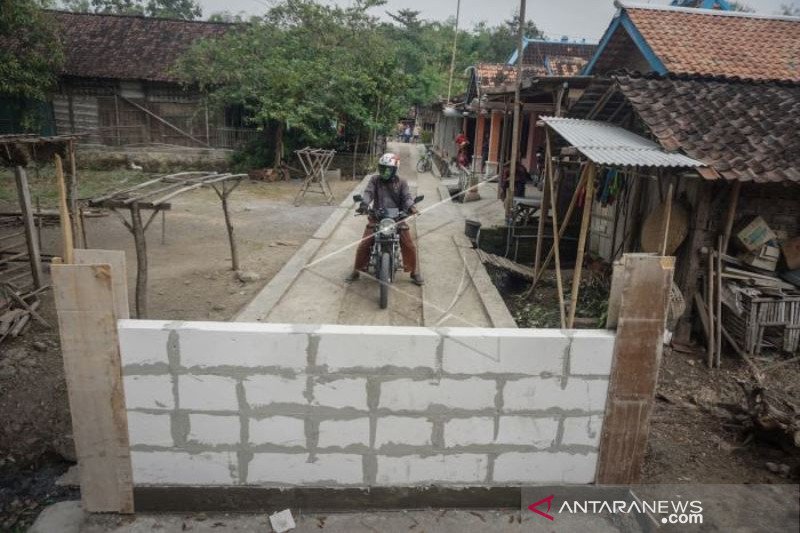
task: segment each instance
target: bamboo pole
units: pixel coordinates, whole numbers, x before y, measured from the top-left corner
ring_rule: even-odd
[[[59,196],[59,203],[60,223],[62,231],[63,247],[62,257],[65,264],[72,264],[74,261],[72,229],[69,210],[67,204],[67,193],[63,169],[63,164],[60,156],[57,153],[54,157],[57,184]]]
[[[715,309],[714,302],[714,269],[715,253],[712,249],[707,258],[707,278],[708,308],[709,328],[707,342],[707,361],[709,368],[713,368],[715,354],[716,326],[714,318],[714,313]]]
[[[559,247],[560,243],[558,228],[557,207],[550,210],[552,219],[553,231],[553,245],[556,268],[556,276],[559,302],[560,320],[562,329],[566,327],[566,322],[564,305],[563,284],[562,278]],[[547,178],[553,206],[557,206],[557,198],[553,181],[553,169],[551,164],[548,168]],[[548,135],[547,142],[546,154],[549,159],[551,153],[550,148],[550,141]]]
[[[513,199],[515,187],[517,167],[519,163],[520,119],[521,92],[523,59],[525,11],[526,9],[526,0],[520,0],[518,38],[518,45],[517,64],[516,69],[517,77],[515,88],[512,135],[511,144],[511,157],[505,202],[506,219],[509,219],[513,205]]]
[[[723,247],[725,244],[721,235],[718,239],[718,251],[716,257],[716,320],[717,320],[715,345],[716,349],[716,365],[718,369],[721,365],[722,337],[722,331],[723,327],[722,318],[722,261]]]
[[[720,250],[721,253],[727,253],[729,245],[733,227],[735,216],[737,210],[741,187],[741,181],[736,180],[733,184],[726,219],[724,237],[723,246]]]
[[[674,190],[673,192],[673,184],[671,180],[670,182],[666,199],[666,213],[663,231],[663,237],[661,249],[661,255],[663,256],[667,255],[666,250],[667,250],[669,231],[671,219],[671,214]]]
[[[580,282],[585,251],[587,236],[591,219],[591,211],[593,206],[594,188],[594,183],[596,171],[596,166],[591,160],[588,164],[589,169],[587,175],[584,200],[584,208],[579,237],[577,257],[573,275],[570,307],[568,327],[573,328],[574,324],[577,302],[580,286]]]

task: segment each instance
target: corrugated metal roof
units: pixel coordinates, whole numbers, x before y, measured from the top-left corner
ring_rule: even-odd
[[[681,154],[664,152],[656,143],[620,127],[603,122],[588,120],[545,116],[540,119],[549,126],[589,159],[598,164],[621,166],[666,167],[703,167],[704,163]]]

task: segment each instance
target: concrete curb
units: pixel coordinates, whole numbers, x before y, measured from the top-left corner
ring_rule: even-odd
[[[291,287],[303,269],[310,261],[352,208],[353,204],[352,198],[348,195],[325,221],[320,225],[316,231],[268,283],[231,321],[238,322],[253,322],[262,320],[279,303],[283,296]],[[352,193],[360,192],[365,187],[369,177],[368,175],[353,189]]]

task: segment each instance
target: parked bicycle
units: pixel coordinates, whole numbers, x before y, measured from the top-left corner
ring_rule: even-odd
[[[426,145],[418,160],[416,167],[417,172],[420,173],[430,172],[435,168],[439,175],[439,177],[450,177],[450,170],[449,165],[445,162],[437,163],[434,152],[430,146]]]

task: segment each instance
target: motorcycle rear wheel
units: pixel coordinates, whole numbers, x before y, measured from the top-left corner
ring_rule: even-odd
[[[388,307],[389,285],[391,281],[390,275],[391,273],[391,258],[389,252],[384,252],[381,256],[378,275],[379,285],[380,283],[379,303],[381,309],[385,309]]]

